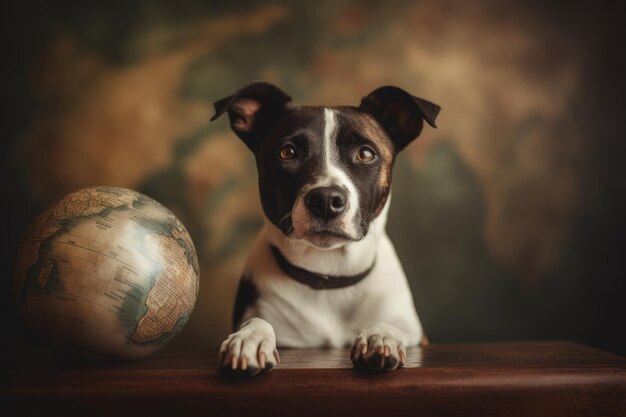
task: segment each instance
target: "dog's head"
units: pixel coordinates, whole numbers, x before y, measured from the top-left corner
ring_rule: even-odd
[[[381,87],[363,98],[359,107],[348,106],[326,107],[292,105],[290,97],[274,85],[263,82],[255,82],[216,102],[214,120],[228,112],[232,129],[256,156],[262,206],[267,218],[289,238],[303,240],[319,248],[331,248],[362,239],[368,232],[370,223],[379,216],[388,198],[393,166],[396,155],[421,133],[424,120],[433,127],[440,107],[432,102],[416,97],[397,87]]]

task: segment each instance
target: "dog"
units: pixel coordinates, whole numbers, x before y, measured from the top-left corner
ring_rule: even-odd
[[[392,170],[396,155],[420,135],[425,121],[434,129],[440,106],[393,86],[381,87],[364,97],[359,106],[339,106],[329,107],[293,105],[290,96],[269,82],[255,82],[214,103],[215,112],[212,121],[227,113],[234,132],[254,154],[257,166],[260,197],[266,221],[255,242],[237,290],[233,319],[234,332],[221,345],[218,362],[222,370],[248,375],[254,375],[269,371],[280,361],[277,348],[350,347],[350,358],[356,368],[377,371],[391,371],[406,363],[406,346],[424,345],[428,343],[416,311],[407,279],[385,228],[390,201]]]

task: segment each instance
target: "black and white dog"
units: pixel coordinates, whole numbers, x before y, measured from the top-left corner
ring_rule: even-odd
[[[239,285],[234,312],[234,332],[222,343],[218,364],[224,369],[251,375],[272,369],[279,360],[276,347],[340,347],[352,345],[350,356],[356,367],[375,370],[393,370],[405,362],[405,347],[427,343],[404,272],[385,230],[393,165],[397,154],[421,133],[424,120],[433,127],[440,107],[432,102],[413,96],[398,87],[381,87],[363,98],[359,107],[348,106],[326,107],[292,105],[288,95],[272,84],[255,82],[216,102],[214,120],[228,112],[232,129],[256,156],[262,206],[267,220],[256,241]]]

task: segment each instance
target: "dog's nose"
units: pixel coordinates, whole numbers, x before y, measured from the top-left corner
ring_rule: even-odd
[[[347,196],[340,188],[333,186],[329,187],[319,187],[312,190],[305,196],[305,204],[311,213],[317,217],[325,220],[329,220],[337,216],[345,210],[347,201]]]

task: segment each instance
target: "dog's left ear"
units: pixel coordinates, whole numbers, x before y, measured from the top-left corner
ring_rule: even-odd
[[[396,147],[396,151],[402,150],[421,133],[424,119],[431,126],[436,128],[435,122],[438,114],[441,109],[438,105],[424,99],[411,95],[402,89],[392,86],[385,86],[375,90],[362,99],[359,109],[373,116],[393,141]]]
[[[209,120],[214,121],[226,112],[228,112],[231,128],[253,152],[256,149],[263,135],[291,101],[291,97],[273,84],[258,81],[247,85],[230,96],[221,99],[214,103],[215,115]]]

